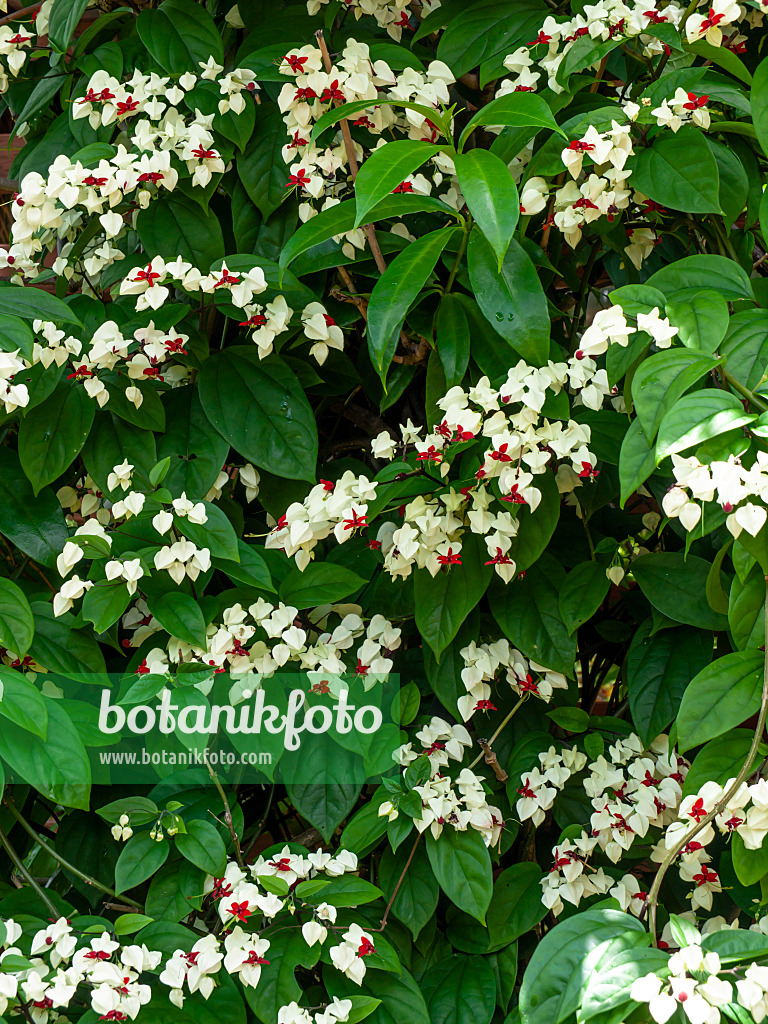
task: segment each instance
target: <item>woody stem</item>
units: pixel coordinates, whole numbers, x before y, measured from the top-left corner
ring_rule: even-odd
[[[725,807],[749,775],[763,734],[768,713],[768,644],[766,644],[763,671],[763,683],[760,708],[757,723],[746,760],[736,778],[713,808],[670,849],[658,869],[648,895],[647,906],[649,910],[649,928],[653,945],[657,946],[656,912],[660,888],[666,872],[687,844],[709,824]],[[768,576],[765,576],[766,590],[764,628],[768,637]]]

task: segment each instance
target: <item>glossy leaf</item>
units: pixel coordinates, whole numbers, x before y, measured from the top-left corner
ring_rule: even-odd
[[[254,349],[243,346],[233,346],[209,358],[201,369],[199,393],[203,410],[208,419],[219,432],[245,459],[278,475],[293,479],[313,480],[317,451],[317,433],[313,414],[299,383],[285,363],[276,356],[261,361]]]
[[[43,487],[57,479],[69,466],[82,449],[91,427],[95,413],[95,403],[86,394],[82,386],[73,386],[68,382],[60,385],[37,409],[34,416],[24,417],[19,428],[19,458],[25,474],[31,483],[36,497]]]
[[[454,162],[460,186],[470,212],[497,257],[499,273],[519,218],[519,198],[517,188],[504,161],[488,151],[481,149],[474,149],[455,158]]]
[[[500,271],[490,244],[480,232],[473,230],[468,247],[468,269],[477,302],[486,318],[517,354],[533,365],[544,365],[549,355],[550,325],[546,299],[534,267],[527,253],[515,240],[511,241]]]
[[[405,140],[395,140],[377,150],[363,163],[355,182],[356,210],[355,227],[370,222],[370,214],[374,207],[428,160],[432,156],[439,151],[440,147],[429,142]]]
[[[721,657],[697,674],[686,689],[677,718],[679,748],[683,752],[721,735],[745,721],[759,709],[762,686],[763,656],[760,651],[739,651]]]
[[[471,829],[463,831],[451,829],[443,831],[439,841],[434,840],[431,835],[427,835],[427,852],[432,869],[441,888],[455,905],[479,921],[484,922],[492,894],[492,879],[490,855],[478,832]]]
[[[405,248],[389,265],[377,282],[371,294],[367,315],[368,347],[372,362],[376,366],[381,377],[385,379],[399,340],[400,329],[411,305],[417,297],[432,273],[439,257],[453,234],[453,228],[446,228],[423,236]]]

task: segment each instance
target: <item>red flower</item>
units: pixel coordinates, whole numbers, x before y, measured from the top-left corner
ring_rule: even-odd
[[[447,566],[452,565],[462,565],[461,556],[459,553],[454,554],[451,547],[449,547],[448,552],[443,555],[438,555],[437,560],[439,564]]]
[[[289,181],[285,187],[297,186],[300,187],[305,187],[310,183],[310,179],[303,168],[299,168],[296,174],[291,174],[289,177]]]
[[[249,902],[245,901],[241,903],[233,902],[231,906],[227,910],[236,920],[245,923],[252,912],[249,908]]]
[[[692,92],[688,92],[688,102],[683,105],[684,109],[691,110],[702,109],[707,103],[709,98],[708,95],[696,96],[696,94]]]
[[[307,56],[300,57],[294,54],[291,54],[284,56],[283,60],[287,62],[293,72],[300,73],[304,70],[303,65],[307,62],[308,58]]]

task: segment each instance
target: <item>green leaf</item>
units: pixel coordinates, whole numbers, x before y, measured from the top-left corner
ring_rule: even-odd
[[[208,874],[218,877],[223,876],[227,861],[227,854],[224,842],[214,825],[207,821],[198,819],[186,823],[186,833],[182,832],[177,833],[175,837],[176,847],[185,859]]]
[[[749,729],[733,729],[720,736],[707,742],[696,756],[683,784],[683,797],[697,793],[703,784],[710,780],[724,786],[728,780],[736,777],[746,762],[753,738],[753,731]]]
[[[114,931],[116,936],[129,935],[133,934],[147,925],[153,922],[153,918],[145,914],[133,913],[125,913],[118,916],[114,923]]]
[[[334,744],[327,732],[315,738],[314,742],[297,753],[298,764],[283,768],[283,774],[286,779],[290,799],[298,812],[320,831],[327,842],[336,828],[349,813],[357,800],[361,789],[359,759],[353,753]],[[292,781],[292,776],[297,770],[301,781]],[[304,779],[317,779],[317,782],[305,782]]]
[[[281,249],[279,264],[282,270],[286,269],[298,256],[336,236],[353,230],[356,212],[356,201],[350,198],[322,211],[298,227]],[[387,196],[374,206],[370,213],[371,221],[377,222],[387,219],[424,212],[437,212],[455,216],[455,211],[436,198],[413,193],[400,193]]]
[[[558,596],[566,577],[559,563],[550,555],[544,554],[527,572],[526,577],[507,585],[495,579],[490,592],[492,613],[504,634],[527,658],[539,665],[573,678],[577,641],[569,636],[568,630],[559,613]]]
[[[708,354],[714,353],[720,345],[729,327],[729,312],[727,303],[719,293],[709,288],[696,293],[684,300],[671,301],[666,304],[666,312],[671,324],[679,328],[678,338],[687,348],[699,350]]]
[[[765,645],[765,614],[766,586],[762,569],[755,565],[743,582],[737,577],[732,581],[729,598],[728,615],[734,646],[738,649],[759,649]]]
[[[610,581],[606,574],[605,567],[594,561],[587,561],[578,565],[568,573],[559,593],[559,607],[560,615],[568,631],[569,636],[595,613],[602,603],[610,587]]]
[[[410,931],[415,940],[436,911],[439,893],[439,887],[423,844],[419,842],[406,872],[406,865],[412,849],[401,846],[395,853],[386,847],[379,863],[379,881],[387,901],[393,900],[391,911]],[[402,875],[402,882],[395,890]]]
[[[125,583],[105,581],[98,582],[85,593],[82,605],[82,613],[85,620],[92,623],[97,634],[103,633],[120,618],[127,608],[131,601],[131,596]]]
[[[570,76],[595,65],[620,45],[622,41],[610,37],[606,40],[594,39],[588,34],[574,40],[573,44],[567,48],[557,72],[556,80],[559,85],[567,87]]]
[[[652,275],[644,284],[662,291],[668,297],[673,298],[675,293],[684,289],[715,289],[726,301],[734,301],[742,298],[755,301],[749,277],[740,265],[731,260],[719,255],[693,255],[670,263]]]
[[[51,396],[38,406],[33,413],[23,418],[19,427],[19,457],[23,470],[33,487],[34,495],[38,495],[43,487],[55,480],[70,466],[81,450],[86,440],[94,418],[96,405],[81,386],[66,383],[58,386]]]
[[[129,838],[122,850],[115,867],[115,888],[118,893],[124,893],[134,888],[155,874],[163,865],[167,859],[170,851],[170,843],[166,837],[159,842],[151,838],[149,832],[142,832]]]
[[[449,293],[441,299],[435,322],[436,339],[438,352],[445,378],[446,387],[450,388],[461,382],[468,367],[470,352],[470,334],[468,321],[462,302],[455,296]]]
[[[148,205],[137,217],[136,227],[141,243],[148,254],[158,254],[168,261],[181,257],[205,273],[209,271],[212,263],[225,255],[224,239],[219,219],[211,213],[204,212],[196,201],[179,193],[163,194]]]
[[[209,547],[212,556],[221,559],[237,561],[239,554],[238,539],[231,522],[223,510],[209,502],[204,502],[207,520],[204,524],[194,523],[187,517],[175,516],[175,525],[179,532],[190,539],[199,547]]]
[[[485,544],[476,534],[467,533],[462,537],[461,564],[451,566],[432,577],[426,569],[416,569],[414,581],[416,626],[420,635],[433,652],[437,660],[456,635],[463,622],[482,597],[489,585],[493,572],[492,568],[483,564],[487,561]]]
[[[715,46],[709,43],[704,38],[685,45],[685,49],[702,57],[711,62],[720,66],[749,86],[753,84],[753,78],[741,60],[725,46]],[[761,103],[760,92],[756,74],[754,81],[753,96],[755,107],[759,107]],[[753,115],[756,129],[758,120],[757,116]]]
[[[545,364],[549,355],[550,337],[550,322],[547,303],[536,269],[525,250],[513,238],[505,255],[500,272],[490,244],[480,232],[475,230],[471,234],[468,249],[468,266],[470,279],[478,304],[484,315],[494,328],[526,362],[538,366]]]
[[[623,508],[627,500],[656,470],[655,445],[650,444],[638,415],[631,423],[622,443],[619,459],[619,473],[621,489],[621,507]]]
[[[735,222],[743,213],[748,201],[749,191],[749,183],[745,169],[740,159],[730,148],[707,137],[707,141],[712,151],[718,166],[719,182],[719,201],[725,220],[725,228],[730,231]]]
[[[190,644],[206,649],[205,620],[198,604],[193,598],[179,591],[170,591],[161,595],[147,595],[147,602],[150,612],[171,636]]]
[[[665,415],[659,428],[655,457],[657,465],[667,456],[683,451],[730,430],[744,425],[757,419],[757,414],[746,413],[740,399],[730,392],[714,389],[705,389],[682,396]]]
[[[327,562],[315,562],[310,564],[302,571],[295,567],[288,574],[281,583],[279,590],[280,600],[301,609],[305,609],[328,603],[332,604],[352,595],[364,587],[368,582],[356,573],[340,565]]]
[[[83,14],[88,5],[88,0],[54,0],[49,16],[48,39],[53,49],[59,53],[64,53]]]
[[[204,498],[215,481],[229,454],[229,444],[215,429],[204,413],[197,389],[193,387],[173,388],[162,397],[166,415],[166,431],[157,437],[157,459],[170,458],[170,466],[163,483],[175,498],[185,493],[190,500],[196,501]]]
[[[456,10],[444,2],[424,19],[414,35],[414,41],[429,33],[438,31],[441,25],[446,28],[439,40],[437,54],[439,59],[447,63],[457,78],[483,62],[490,61],[498,54],[497,63],[501,64],[502,56],[513,51],[520,41],[528,41],[535,35],[541,22],[541,7],[523,0],[476,0],[471,7],[459,2]]]
[[[634,159],[632,169],[633,186],[642,193],[667,208],[696,214],[721,213],[719,201],[719,177],[717,163],[703,134],[694,126],[683,126],[676,134],[664,132],[656,136],[651,146],[640,149]]]
[[[453,954],[430,968],[421,981],[421,989],[427,1003],[431,1024],[490,1024],[496,1005],[496,983],[493,970],[489,962],[482,957]]]
[[[566,707],[561,708],[556,708],[551,711],[547,712],[547,716],[561,728],[569,732],[576,733],[582,733],[586,731],[590,723],[590,715],[581,708]]]
[[[238,548],[239,562],[234,562],[213,557],[212,564],[225,573],[233,580],[275,593],[275,588],[272,584],[272,579],[267,565],[257,547],[242,540],[238,540]]]
[[[399,340],[400,330],[410,307],[417,297],[432,273],[440,255],[454,233],[453,226],[441,230],[430,232],[410,244],[396,256],[376,283],[371,294],[367,315],[368,350],[381,378],[385,379]]]
[[[662,630],[651,635],[652,621],[648,620],[639,627],[632,640],[627,658],[627,684],[632,720],[643,743],[647,745],[672,722],[677,713],[688,682],[710,663],[713,652],[713,643],[711,633],[689,627],[679,627]]]
[[[267,1024],[277,1024],[279,1008],[302,998],[302,989],[296,978],[295,971],[299,966],[309,969],[315,967],[321,951],[319,943],[309,948],[299,932],[279,925],[273,931],[269,929],[262,934],[270,943],[267,959],[271,962],[262,968],[258,986],[245,988],[246,1001],[259,1020]]]
[[[10,314],[26,320],[45,319],[69,324],[80,325],[80,321],[67,304],[39,288],[31,286],[26,287],[0,282],[0,314]]]
[[[740,383],[751,390],[755,389],[763,380],[768,364],[768,310],[760,309],[751,309],[738,312],[730,320],[727,333],[721,347],[728,372]]]
[[[447,825],[436,841],[431,834],[427,833],[427,851],[430,864],[441,889],[457,907],[483,923],[490,904],[493,888],[490,854],[479,833],[471,828],[461,831]]]
[[[34,340],[34,335],[30,326],[17,316],[2,314],[0,318],[0,347],[3,351],[14,352],[19,349],[23,356],[31,362],[33,358]]]
[[[359,986],[336,970],[324,970],[323,979],[329,994],[343,998],[349,998],[361,993],[380,999],[380,1003],[367,1019],[370,1024],[431,1024],[430,1017],[419,985],[409,971],[403,967],[399,975],[387,971],[368,968],[363,982]],[[266,1024],[275,1024],[272,1020]]]
[[[650,442],[654,440],[663,418],[681,396],[698,380],[717,366],[721,360],[687,350],[675,349],[657,353],[644,360],[635,372],[631,386],[633,402],[644,433]]]
[[[38,80],[19,113],[15,119],[15,124],[9,141],[15,138],[18,127],[28,122],[43,109],[49,106],[62,87],[64,76],[60,68],[56,67],[51,69],[44,77]]]
[[[199,372],[199,395],[206,416],[223,437],[243,456],[254,464],[282,477],[290,479],[313,480],[317,455],[317,431],[314,414],[298,381],[284,362],[275,355],[260,361],[255,347],[233,346],[208,358]]]
[[[768,872],[768,845],[755,850],[746,848],[742,837],[737,833],[732,836],[731,850],[734,870],[739,881],[743,885],[748,886],[759,882]]]
[[[22,590],[10,580],[0,578],[0,645],[10,650],[19,658],[23,658],[31,644],[34,633],[34,620],[28,601]]]
[[[714,612],[702,600],[706,587],[710,564],[703,559],[690,554],[686,559],[682,552],[662,552],[643,556],[632,563],[632,572],[644,595],[655,609],[675,621],[705,629],[722,630],[727,628],[727,621],[724,615]]]
[[[25,730],[38,736],[44,741],[47,735],[48,714],[45,700],[35,685],[20,672],[3,667],[0,671],[0,716]]]
[[[372,153],[361,166],[355,182],[356,210],[355,227],[370,222],[370,214],[374,207],[431,157],[442,148],[429,142],[402,139],[389,142]]]
[[[282,148],[287,142],[285,125],[279,112],[273,109],[263,112],[260,107],[257,111],[255,131],[246,153],[237,160],[237,173],[249,197],[266,219],[278,209],[288,193],[287,187],[290,173],[282,157]]]
[[[566,138],[567,136],[557,124],[547,103],[539,96],[533,93],[513,92],[500,97],[483,106],[468,122],[461,135],[459,142],[459,151],[463,148],[464,141],[475,128],[483,125],[525,127],[534,127],[538,129],[548,129]]]
[[[497,269],[501,272],[501,266],[519,218],[519,197],[516,185],[505,162],[487,150],[474,149],[453,158],[461,190],[471,214],[497,257]]]
[[[759,651],[738,651],[717,659],[696,675],[686,689],[677,718],[678,748],[683,752],[721,735],[745,721],[759,709],[762,688],[763,654]]]
[[[143,476],[146,480],[157,459],[154,436],[150,430],[141,429],[119,419],[108,411],[97,412],[91,431],[82,451],[83,460],[89,473],[103,492],[110,494],[107,482],[113,467],[125,461],[134,466],[134,485],[142,483],[136,476]],[[177,394],[195,390],[190,388],[179,388],[170,393]],[[126,493],[120,487],[112,500]]]
[[[578,1016],[579,1024],[595,1019],[602,1023],[608,1019],[613,1020],[624,1019],[633,1005],[629,995],[633,981],[648,974],[664,972],[669,960],[669,954],[662,949],[648,948],[636,948],[617,954],[600,971],[593,973],[589,979]]]
[[[596,969],[620,952],[646,944],[648,940],[643,924],[635,918],[617,910],[602,909],[581,912],[558,924],[545,935],[536,948],[525,972],[520,993],[520,1012],[525,1024],[559,1024],[576,1011]]]
[[[55,672],[80,682],[86,681],[108,686],[104,657],[98,644],[91,635],[71,628],[72,616],[54,617],[51,603],[38,601],[30,603],[35,619],[35,632],[30,651],[35,661],[50,672]]]
[[[314,906],[325,902],[338,908],[357,907],[383,898],[384,894],[379,887],[366,880],[350,874],[331,879],[314,893],[304,894],[305,900]]]
[[[135,24],[141,41],[164,71],[175,74],[191,71],[197,75],[200,71],[199,62],[206,63],[210,57],[217,63],[224,64],[224,56],[222,40],[213,20],[203,7],[191,0],[165,0],[158,10],[141,10]]]
[[[59,701],[43,697],[49,722],[45,739],[8,719],[4,721],[0,733],[0,755],[10,768],[17,780],[27,782],[47,798],[65,806],[88,810],[91,780],[90,762],[77,730],[69,717],[61,707]]]

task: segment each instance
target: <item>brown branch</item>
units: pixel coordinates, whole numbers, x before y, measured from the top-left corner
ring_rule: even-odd
[[[498,763],[496,754],[492,749],[488,741],[479,737],[478,742],[484,753],[484,762],[491,767],[498,781],[502,782],[506,782],[509,777],[507,773]]]
[[[344,117],[340,122],[340,126],[353,184],[356,180],[359,170],[348,120]],[[381,275],[387,271],[387,264],[378,242],[375,231],[375,224],[371,223],[363,225],[363,229],[369,244],[375,263]],[[323,59],[326,72],[331,74],[332,68],[332,62],[324,36],[323,29],[316,31],[316,36]],[[401,342],[406,349],[412,346],[404,327],[400,333]],[[342,278],[351,282],[349,275],[345,270]],[[335,108],[343,104],[338,100],[333,100]],[[367,320],[367,314],[363,311],[363,315]]]
[[[389,913],[407,872],[417,848],[421,837],[421,833],[419,833],[408,858],[385,910],[381,923],[380,928],[374,930],[378,932],[382,932],[386,926]]]
[[[0,19],[0,25],[19,19],[39,10],[41,6],[42,0],[39,2],[6,15]]]

